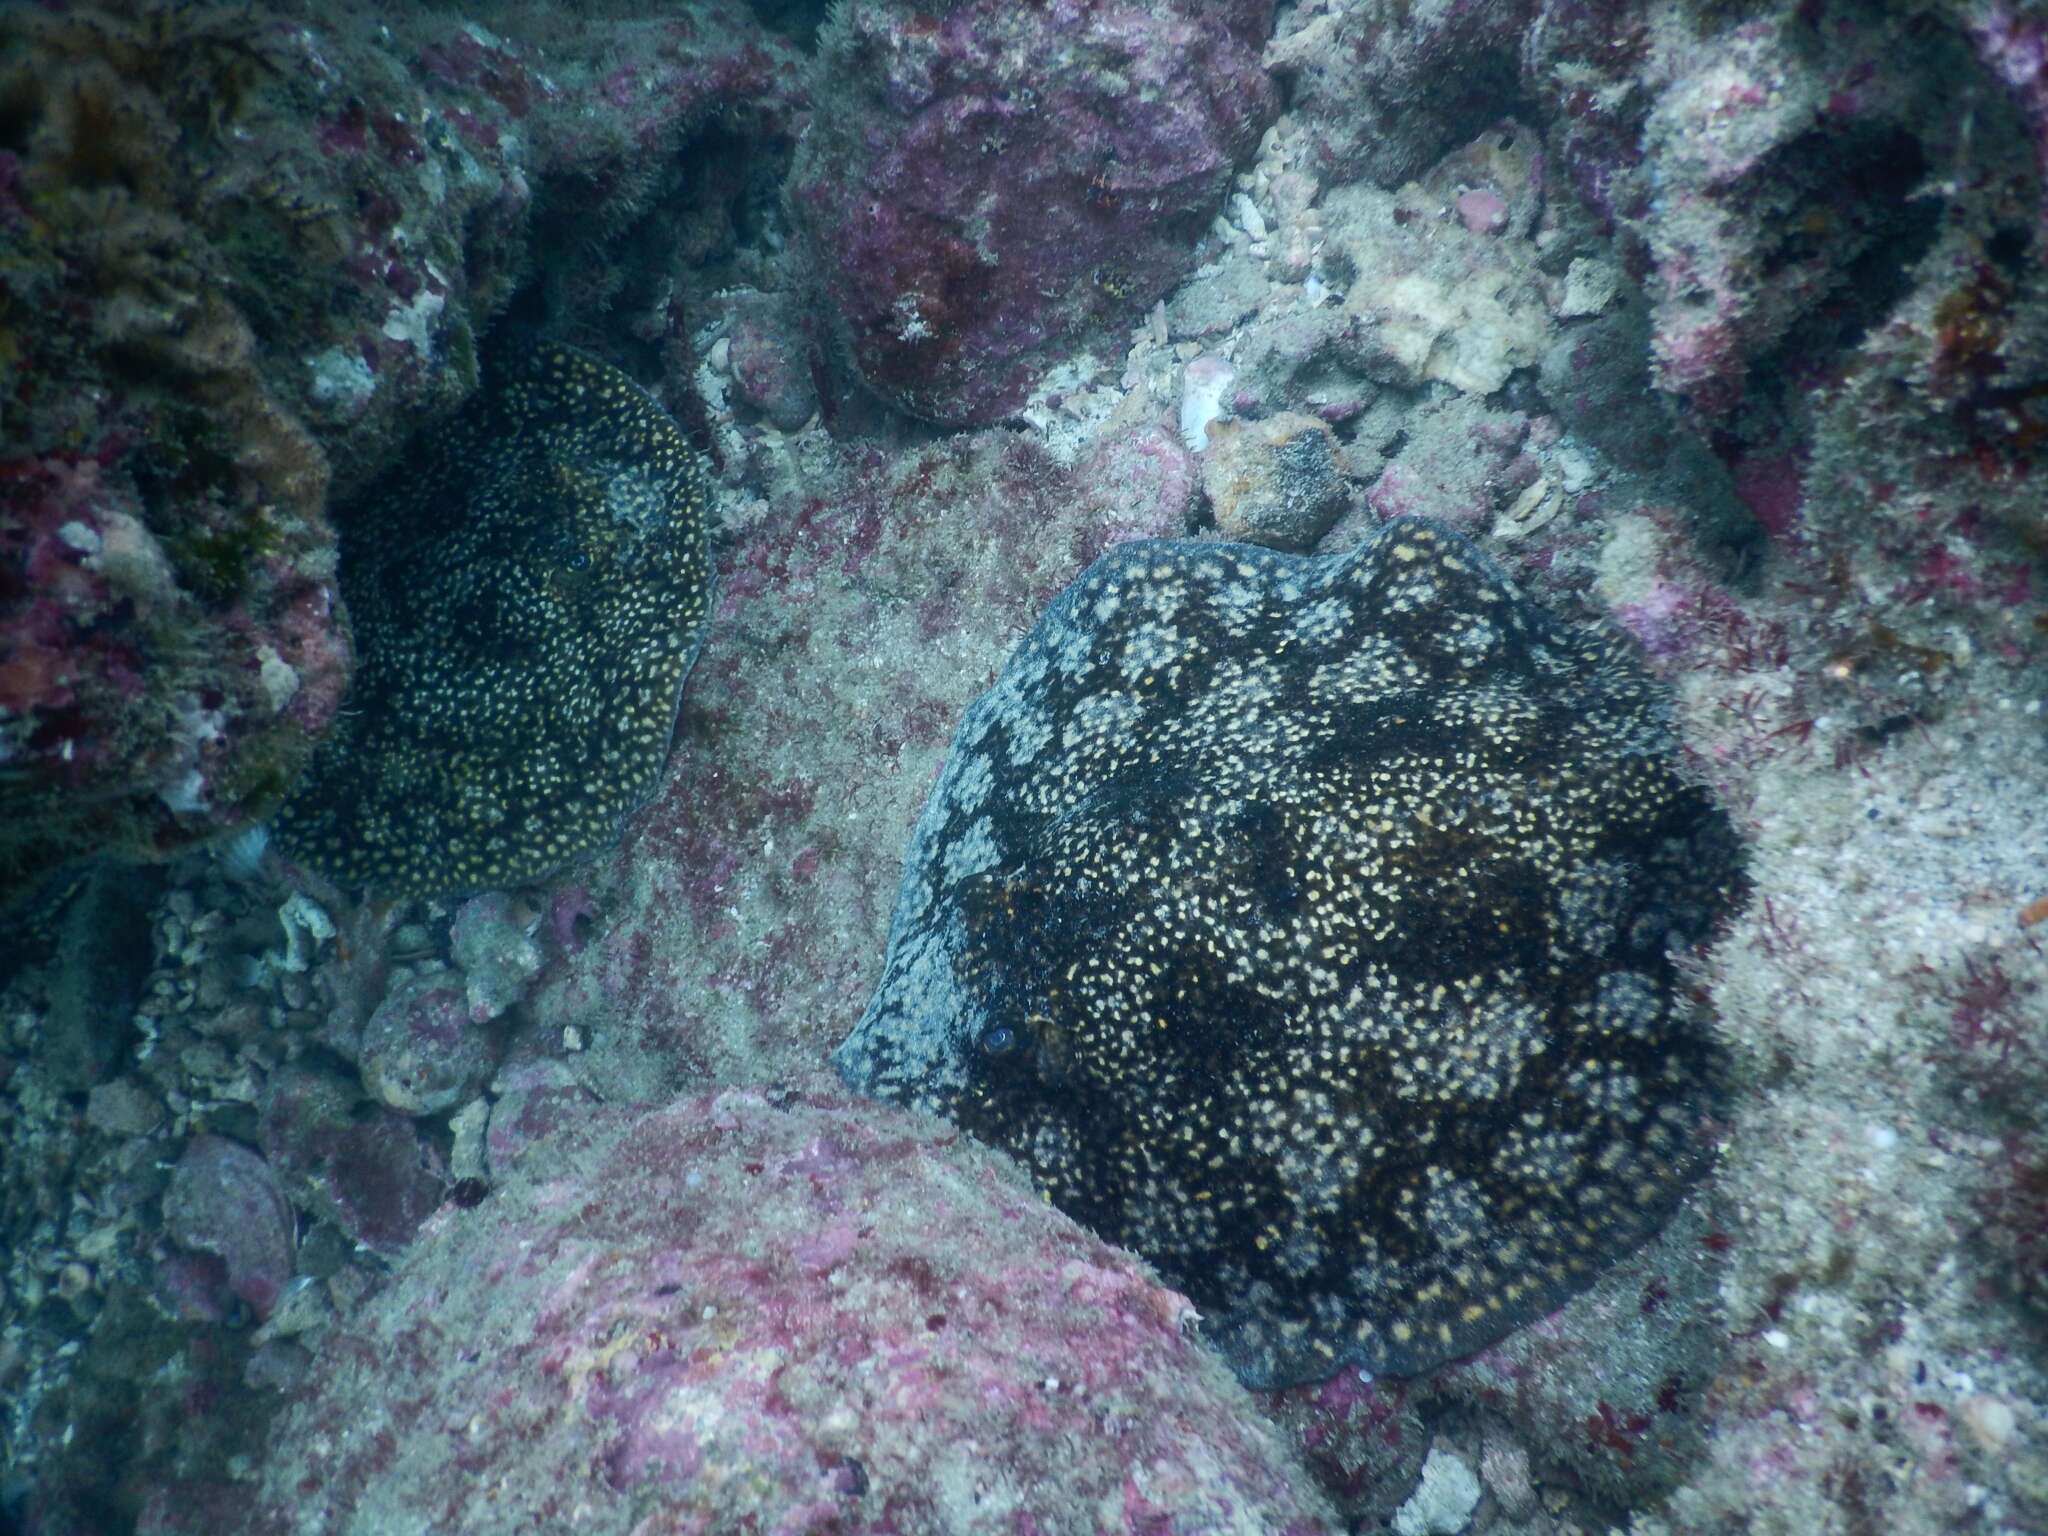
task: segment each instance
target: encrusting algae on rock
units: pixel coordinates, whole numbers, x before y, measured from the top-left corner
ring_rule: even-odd
[[[622,821],[653,790],[667,757],[684,681],[698,651],[713,579],[705,548],[710,476],[673,421],[623,373],[571,348],[545,344],[513,364],[399,469],[373,486],[342,522],[342,582],[360,658],[344,711],[276,820],[281,846],[328,876],[389,895],[424,895],[507,885],[540,878],[616,837]]]
[[[1659,1226],[1712,1157],[1699,1123],[1716,1098],[1721,1053],[1682,995],[1671,951],[1704,939],[1742,891],[1741,850],[1724,814],[1679,775],[1660,690],[1614,632],[1569,627],[1514,592],[1478,550],[1438,524],[1404,518],[1346,554],[1312,560],[1216,542],[1137,542],[1112,550],[1059,597],[964,719],[910,846],[881,985],[836,1062],[856,1089],[941,1113],[1020,1159],[1053,1204],[1155,1263],[1203,1311],[1205,1332],[1254,1388],[1324,1377],[1343,1364],[1406,1375],[1479,1348],[1572,1296]]]

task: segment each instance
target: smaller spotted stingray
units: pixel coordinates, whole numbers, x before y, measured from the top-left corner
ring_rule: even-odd
[[[547,344],[512,362],[411,458],[342,513],[342,587],[357,643],[357,670],[342,714],[276,819],[276,834],[285,850],[334,878],[388,895],[425,895],[509,885],[540,878],[610,841],[657,783],[669,750],[683,685],[698,650],[713,583],[705,545],[710,477],[674,422],[619,370],[570,348]]]
[[[1205,1332],[1254,1388],[1325,1377],[1344,1364],[1407,1375],[1481,1347],[1567,1299],[1660,1225],[1711,1158],[1701,1120],[1714,1101],[1721,1053],[1679,986],[1672,953],[1706,936],[1741,890],[1740,849],[1724,814],[1681,776],[1660,690],[1613,631],[1568,626],[1518,595],[1479,551],[1447,528],[1401,519],[1345,555],[1311,559],[1218,542],[1140,542],[1112,549],[1057,599],[964,719],[912,839],[878,991],[835,1060],[854,1089],[935,1111],[1018,1158],[1053,1204],[1150,1260],[1202,1310]]]

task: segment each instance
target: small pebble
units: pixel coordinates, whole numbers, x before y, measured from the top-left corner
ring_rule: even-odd
[[[1318,419],[1290,411],[1256,421],[1216,424],[1208,432],[1209,445],[1203,459],[1203,482],[1221,537],[1294,551],[1311,549],[1343,509],[1347,493],[1338,467],[1340,446],[1331,428]]]
[[[132,1079],[123,1078],[95,1086],[88,1095],[86,1114],[87,1123],[95,1130],[110,1137],[144,1136],[159,1126],[165,1117],[162,1103],[147,1089]]]
[[[1959,1416],[1986,1451],[1997,1452],[2004,1450],[2013,1437],[2017,1427],[2016,1417],[2012,1408],[2002,1399],[1986,1394],[1976,1394],[1965,1399],[1960,1406]]]
[[[462,904],[451,923],[449,942],[452,957],[465,973],[465,988],[471,1021],[480,1025],[501,1015],[522,998],[529,984],[541,971],[545,959],[537,938],[541,915],[514,904],[508,896],[494,892],[478,896]]]
[[[435,1114],[464,1101],[488,1079],[495,1066],[496,1054],[490,1031],[475,1022],[469,999],[443,974],[412,979],[394,987],[364,1026],[359,1057],[364,1084],[381,1102],[407,1115]]]
[[[1454,1454],[1433,1448],[1425,1462],[1419,1486],[1394,1515],[1393,1528],[1398,1536],[1456,1536],[1466,1529],[1481,1497],[1480,1481],[1464,1460]]]
[[[1535,1489],[1531,1478],[1528,1454],[1520,1445],[1507,1438],[1489,1435],[1483,1443],[1480,1461],[1480,1471],[1486,1485],[1509,1517],[1518,1521],[1526,1519],[1536,1508]]]
[[[450,1176],[457,1180],[486,1178],[487,1172],[485,1157],[485,1136],[491,1109],[489,1100],[479,1095],[450,1118],[449,1127],[452,1138],[450,1154]]]
[[[431,934],[425,925],[415,922],[400,925],[393,933],[389,947],[392,959],[415,959],[432,952],[434,944]]]
[[[1266,223],[1255,201],[1244,192],[1239,192],[1234,199],[1234,210],[1238,223],[1254,241],[1263,240],[1268,232]]]

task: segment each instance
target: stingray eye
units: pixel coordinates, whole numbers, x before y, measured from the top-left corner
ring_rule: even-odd
[[[565,525],[553,531],[550,553],[553,559],[560,567],[573,572],[582,572],[590,566],[590,557],[573,531]]]
[[[1017,1043],[1017,1033],[1010,1025],[997,1025],[984,1032],[980,1038],[980,1047],[985,1054],[994,1057],[1006,1055],[1014,1049]]]

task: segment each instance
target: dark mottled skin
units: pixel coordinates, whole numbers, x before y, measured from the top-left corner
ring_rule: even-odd
[[[358,667],[343,713],[275,823],[281,846],[328,876],[387,895],[423,895],[501,886],[539,878],[610,841],[659,779],[712,591],[704,534],[711,492],[706,468],[670,419],[621,372],[584,354],[551,344],[516,362],[343,517],[342,584],[358,649]]]
[[[964,720],[910,847],[882,983],[836,1062],[857,1089],[938,1111],[1022,1160],[1054,1204],[1150,1259],[1203,1310],[1205,1331],[1253,1387],[1321,1378],[1343,1364],[1406,1375],[1479,1348],[1569,1298],[1659,1225],[1711,1158],[1699,1122],[1714,1098],[1719,1052],[1684,1000],[1670,952],[1704,938],[1741,889],[1740,851],[1725,816],[1680,776],[1659,690],[1614,633],[1568,627],[1517,595],[1474,547],[1436,524],[1403,519],[1345,555],[1310,560],[1228,543],[1146,542],[1115,548],[1061,595]]]

